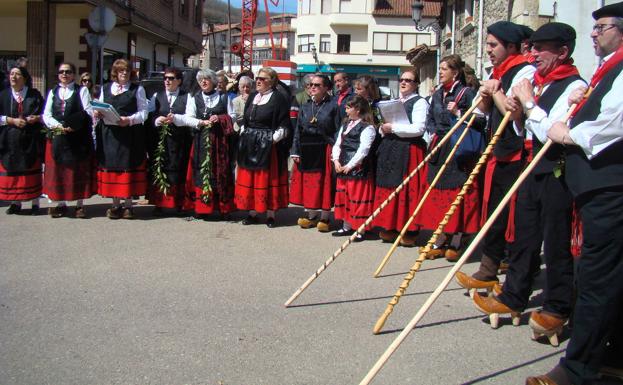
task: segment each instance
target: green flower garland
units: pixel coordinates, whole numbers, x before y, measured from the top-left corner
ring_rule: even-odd
[[[64,135],[65,133],[63,130],[63,126],[57,126],[49,128],[49,129],[44,126],[41,130],[42,134],[45,135],[46,138],[51,139],[59,135]]]
[[[205,158],[200,166],[200,174],[202,185],[202,189],[201,198],[202,202],[207,204],[211,201],[212,197],[212,188],[210,182],[212,165],[211,156],[211,143],[209,133],[210,129],[212,125],[208,123],[201,132],[202,137],[201,138],[205,143]]]
[[[170,188],[170,184],[168,180],[167,176],[164,170],[165,146],[165,142],[166,138],[170,135],[170,129],[169,125],[165,123],[161,127],[159,134],[159,139],[157,147],[155,151],[154,158],[153,175],[154,179],[153,183],[159,190],[162,194],[167,195]]]

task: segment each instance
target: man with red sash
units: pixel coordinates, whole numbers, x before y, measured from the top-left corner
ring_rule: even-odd
[[[515,241],[510,245],[509,266],[502,292],[499,296],[483,297],[476,292],[473,299],[476,307],[486,313],[510,313],[517,316],[527,307],[532,288],[534,273],[540,269],[541,259],[541,246],[544,242],[544,254],[547,267],[543,309],[532,313],[530,321],[535,337],[543,334],[549,337],[553,345],[558,345],[558,337],[572,310],[573,278],[573,260],[570,247],[573,198],[564,181],[555,170],[559,168],[564,146],[555,143],[547,152],[518,190],[515,219]],[[514,129],[518,135],[524,136],[524,128],[532,137],[531,155],[535,156],[540,151],[547,139],[547,131],[553,122],[563,119],[567,113],[569,96],[573,90],[586,85],[579,75],[571,57],[575,44],[576,33],[572,27],[563,23],[550,23],[542,26],[531,36],[532,50],[537,68],[532,84],[525,79],[512,89],[513,98],[507,98],[506,108],[513,112]]]
[[[542,385],[593,384],[598,379],[600,368],[608,366],[621,370],[623,366],[623,340],[621,331],[623,304],[623,143],[623,104],[620,99],[623,85],[623,2],[604,6],[592,14],[596,21],[591,34],[595,52],[602,62],[590,81],[592,92],[578,106],[569,124],[557,122],[552,125],[547,134],[551,140],[565,146],[565,180],[574,198],[583,223],[583,245],[576,272],[577,298],[573,314],[574,323],[565,356],[555,368],[546,375],[527,378],[526,385]],[[571,95],[570,101],[579,102],[583,89]]]
[[[523,79],[532,81],[535,69],[519,51],[524,34],[520,27],[512,22],[500,21],[487,27],[486,50],[493,67],[489,80],[483,81],[479,91],[482,100],[475,112],[489,114],[488,129],[490,133],[495,132],[502,120],[505,112],[504,104],[513,87]],[[483,222],[494,210],[520,173],[524,163],[523,137],[518,135],[509,124],[495,147],[487,165],[483,195]],[[507,224],[510,210],[506,208],[491,227],[484,239],[481,263],[478,271],[470,277],[461,272],[457,273],[457,280],[460,285],[467,288],[492,288],[498,280],[497,271],[501,261],[505,256]]]

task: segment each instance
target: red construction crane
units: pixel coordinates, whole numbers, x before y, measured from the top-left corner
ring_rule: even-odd
[[[258,5],[258,0],[242,0],[241,36],[241,41],[239,45],[236,43],[232,44],[231,51],[237,54],[241,57],[241,71],[246,70],[251,70],[253,58],[253,31],[257,17]],[[264,0],[266,18],[271,44],[273,59],[277,59],[276,54],[270,17],[270,13],[268,7],[268,0]],[[279,0],[269,0],[275,6],[279,6]]]

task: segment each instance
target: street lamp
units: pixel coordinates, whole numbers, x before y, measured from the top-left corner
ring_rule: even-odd
[[[315,62],[316,66],[316,71],[320,70],[319,69],[319,61],[318,59],[317,50],[314,44],[312,44],[311,47],[312,56]]]
[[[424,4],[422,0],[414,0],[411,6],[412,10],[412,20],[414,21],[416,30],[421,31],[425,30],[430,29],[437,33],[440,31],[440,27],[436,19],[425,25],[421,25],[420,23],[422,20],[422,13],[424,8]]]

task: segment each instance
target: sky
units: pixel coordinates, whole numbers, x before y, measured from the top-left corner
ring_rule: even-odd
[[[285,3],[285,11],[288,13],[296,13],[298,0],[279,0],[279,3],[278,7],[273,6],[270,0],[268,0],[269,11],[276,14],[282,12]],[[231,5],[240,8],[241,6],[242,0],[231,0]],[[264,0],[258,0],[259,9],[264,11]],[[224,3],[227,3],[227,0],[220,0]]]

